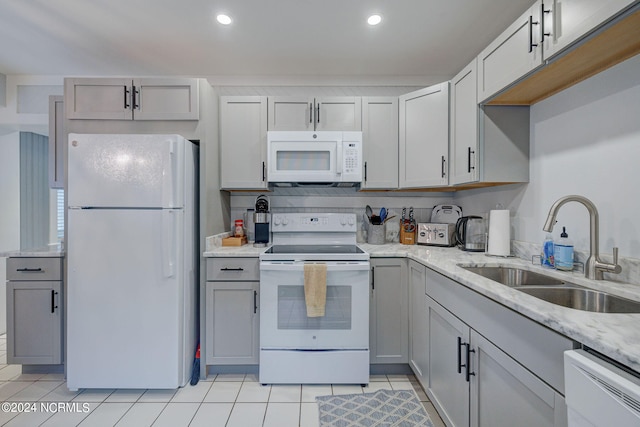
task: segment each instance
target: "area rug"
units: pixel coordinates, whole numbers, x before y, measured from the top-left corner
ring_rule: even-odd
[[[320,396],[315,398],[319,406],[320,427],[412,427],[417,426],[434,427],[422,404],[415,393],[409,390],[394,391],[388,390],[380,390],[372,393],[329,396]]]

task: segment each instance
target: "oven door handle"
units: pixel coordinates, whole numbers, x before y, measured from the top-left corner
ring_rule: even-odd
[[[303,271],[305,263],[303,262],[282,262],[262,261],[260,264],[260,270],[281,271]],[[370,263],[365,261],[366,262],[324,262],[327,266],[327,271],[343,271],[366,270],[370,270]]]

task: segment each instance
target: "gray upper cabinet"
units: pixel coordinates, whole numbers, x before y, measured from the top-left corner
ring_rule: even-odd
[[[548,59],[564,49],[633,3],[633,0],[545,0],[541,6],[543,11],[541,24],[544,23],[544,30],[542,38],[544,59]]]
[[[398,185],[398,97],[362,97],[363,158],[363,181],[360,189],[396,189]]]
[[[362,127],[362,102],[360,97],[337,96],[333,97],[301,97],[277,96],[268,98],[269,119],[268,130],[280,131],[299,130],[352,131],[360,131]]]
[[[199,120],[199,101],[198,80],[187,78],[143,78],[139,79],[125,78],[67,78],[65,82],[65,106],[67,119],[124,120]]]
[[[529,181],[529,107],[525,106],[516,107],[488,106],[479,107],[477,99],[477,64],[475,59],[451,80],[451,107],[450,111],[451,145],[450,185],[461,185],[475,183],[494,184],[524,182]]]
[[[220,100],[220,162],[221,184],[222,189],[232,190],[267,189],[266,171],[267,147],[267,97],[261,96],[222,96]]]
[[[51,95],[49,98],[49,173],[49,188],[64,188],[64,144],[65,140],[64,125],[64,107],[63,96]]]
[[[478,55],[478,101],[485,100],[542,64],[542,51],[540,23],[541,1],[539,0],[531,7]]]
[[[416,188],[446,186],[448,182],[449,130],[449,82],[444,82],[399,97],[399,188]]]

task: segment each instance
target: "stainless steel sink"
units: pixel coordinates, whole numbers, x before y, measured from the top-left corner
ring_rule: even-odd
[[[640,313],[640,302],[627,299],[604,292],[593,290],[543,274],[513,267],[475,267],[459,265],[467,270],[527,294],[556,305],[579,310],[602,313]]]
[[[470,267],[460,266],[467,270],[510,287],[562,285],[563,281],[549,276],[534,272],[517,268],[509,267]]]
[[[519,288],[520,291],[554,304],[570,308],[586,311],[602,313],[640,313],[640,303],[610,294],[581,287],[574,285],[569,286],[555,287],[529,287]]]

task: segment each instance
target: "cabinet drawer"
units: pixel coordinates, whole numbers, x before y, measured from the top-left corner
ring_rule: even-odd
[[[259,262],[258,258],[207,258],[206,281],[259,281]]]
[[[62,258],[56,257],[24,257],[22,258],[12,257],[7,259],[6,272],[6,276],[7,280],[11,280],[22,281],[22,280],[35,281],[45,280],[56,281],[62,280]]]

